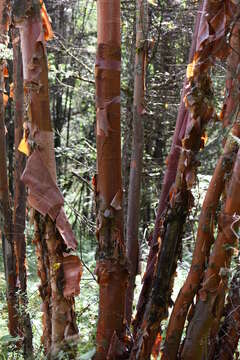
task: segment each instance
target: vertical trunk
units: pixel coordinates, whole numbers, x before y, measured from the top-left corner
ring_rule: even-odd
[[[46,295],[50,300],[49,308],[51,308],[50,319],[46,320],[51,323],[52,347],[52,354],[57,353],[64,340],[78,333],[76,325],[74,307],[74,295],[79,293],[79,283],[82,271],[79,257],[70,254],[71,249],[76,249],[77,243],[63,209],[63,198],[56,184],[56,169],[54,153],[54,142],[50,116],[48,86],[48,68],[47,64],[45,40],[50,38],[49,25],[45,7],[42,2],[34,1],[21,1],[17,0],[14,7],[15,21],[20,30],[23,65],[24,85],[26,106],[29,120],[23,141],[26,145],[30,154],[22,178],[29,191],[28,202],[36,210],[35,221],[35,228],[37,232],[35,238],[36,242],[42,241],[37,246],[40,258],[44,250],[46,255],[44,259],[40,259],[41,264],[45,259],[49,261],[43,265],[46,272],[47,289],[51,292]]]
[[[115,344],[119,341],[123,340],[124,334],[125,306],[127,279],[128,273],[126,263],[125,246],[123,238],[122,196],[121,161],[120,126],[120,68],[121,64],[120,31],[120,0],[98,0],[97,5],[98,27],[98,44],[95,73],[96,81],[96,91],[97,123],[96,127],[97,137],[97,161],[96,192],[98,248],[97,253],[97,272],[100,290],[99,317],[97,331],[97,351],[95,359],[114,359],[113,351],[111,343]],[[117,350],[121,352],[121,347]]]
[[[141,180],[144,132],[143,134],[144,106],[145,77],[148,43],[147,39],[148,23],[148,4],[146,0],[137,0],[136,9],[137,14],[136,23],[136,48],[135,63],[134,86],[133,113],[132,153],[131,157],[130,174],[128,197],[127,232],[127,253],[129,264],[130,275],[126,298],[126,318],[128,323],[130,324],[132,315],[132,307],[135,284],[135,279],[138,272],[138,265],[139,247],[138,238],[139,224],[140,196]]]
[[[24,101],[23,84],[22,63],[19,33],[16,28],[12,32],[13,54],[13,66],[14,88],[14,104],[15,120],[14,124],[15,128],[15,160],[14,183],[14,214],[13,218],[14,234],[14,238],[13,238],[16,251],[17,272],[20,286],[19,297],[19,301],[22,308],[22,313],[20,327],[24,341],[24,354],[25,358],[32,356],[32,332],[29,314],[26,311],[28,302],[27,297],[27,276],[25,263],[26,257],[26,245],[24,232],[25,230],[26,195],[25,187],[20,178],[26,163],[24,154],[18,151],[17,149],[23,134]]]
[[[168,203],[167,200],[169,193],[171,187],[174,183],[176,176],[178,160],[179,160],[181,143],[184,136],[189,116],[189,111],[185,108],[184,99],[186,92],[186,87],[187,79],[186,77],[183,86],[181,100],[177,118],[176,125],[172,141],[171,149],[167,161],[167,166],[163,182],[155,223],[155,227],[153,236],[150,241],[150,250],[148,258],[147,267],[142,289],[137,308],[137,314],[134,323],[134,333],[141,323],[144,311],[145,304],[151,290],[152,278],[153,280],[154,265],[156,262],[159,246],[158,239],[160,230],[161,218],[162,214]],[[193,62],[193,58],[196,48],[197,37],[198,33],[202,6],[200,6],[195,25],[194,33],[192,39],[192,43],[189,56],[189,63]]]
[[[195,248],[193,255],[192,264],[185,283],[178,296],[173,309],[168,326],[164,350],[164,354],[163,359],[175,359],[178,350],[187,313],[195,295],[198,291],[205,267],[206,260],[209,256],[209,251],[214,239],[213,234],[213,221],[222,191],[223,191],[226,178],[224,175],[230,171],[231,165],[237,150],[237,145],[232,139],[232,134],[226,142],[224,150],[224,154],[220,157],[210,184],[203,204],[199,221],[198,230]],[[230,41],[232,50],[228,60],[228,73],[226,82],[227,92],[227,97],[223,107],[223,120],[224,124],[231,122],[229,118],[231,113],[235,113],[239,103],[239,99],[236,101],[234,94],[239,85],[239,81],[237,75],[239,60],[239,27],[238,22],[234,27]],[[231,133],[238,138],[240,135],[240,129],[239,124],[236,120]],[[234,88],[229,86],[229,82],[234,84]]]
[[[216,57],[223,58],[227,53],[227,47],[225,35],[218,23],[213,21],[217,12],[224,20],[225,32],[232,18],[235,9],[234,4],[230,3],[227,7],[221,1],[217,3],[205,0],[198,33],[202,35],[198,38],[193,64],[189,65],[187,70],[188,86],[187,92],[184,100],[187,108],[190,110],[191,117],[186,129],[184,138],[182,141],[182,151],[179,159],[177,172],[175,182],[170,191],[168,208],[162,215],[159,228],[161,229],[158,240],[161,244],[161,250],[159,250],[157,262],[155,267],[152,292],[147,304],[142,325],[138,332],[132,352],[131,359],[149,359],[153,345],[160,328],[161,321],[167,317],[168,309],[170,303],[175,271],[177,266],[177,262],[181,245],[182,232],[186,217],[192,204],[192,200],[191,188],[195,182],[198,163],[196,156],[200,149],[204,147],[203,136],[204,138],[205,130],[207,124],[214,114],[212,84],[208,71]],[[209,23],[211,23],[211,32],[214,34],[210,35]]]
[[[1,91],[0,96],[0,162],[1,166],[0,179],[0,215],[2,218],[3,226],[2,230],[3,253],[7,290],[8,318],[9,320],[8,325],[10,334],[13,336],[18,336],[18,303],[16,293],[16,260],[14,251],[13,236],[13,227],[11,203],[8,184],[8,177],[6,151],[6,138],[4,119],[4,108],[3,95],[5,87],[4,80],[4,69],[7,65],[2,57],[0,60],[0,87]],[[8,40],[9,10],[9,1],[3,0],[0,3],[0,45],[7,45]]]

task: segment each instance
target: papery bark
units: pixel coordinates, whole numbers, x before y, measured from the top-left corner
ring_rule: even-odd
[[[222,315],[224,319],[219,330],[218,335],[215,339],[215,341],[211,348],[211,356],[208,356],[208,360],[232,360],[237,349],[240,335],[240,315],[239,311],[240,303],[240,293],[239,289],[240,277],[240,270],[239,266],[238,266],[231,283],[227,300],[227,303],[225,307]]]
[[[215,115],[213,105],[213,93],[211,81],[208,71],[212,65],[216,57],[224,58],[228,52],[225,34],[232,19],[235,8],[235,5],[231,2],[226,4],[221,1],[213,2],[205,0],[201,18],[194,62],[187,68],[188,86],[185,98],[185,104],[191,114],[191,118],[187,126],[182,144],[182,150],[179,160],[175,183],[172,187],[169,196],[169,203],[165,213],[162,216],[160,224],[160,235],[158,240],[161,244],[161,249],[158,253],[157,263],[155,267],[152,292],[147,304],[141,327],[138,331],[134,346],[131,355],[131,359],[146,359],[150,357],[151,351],[160,328],[161,321],[167,317],[168,308],[171,303],[171,296],[175,273],[181,245],[181,240],[183,228],[188,212],[192,205],[193,198],[191,193],[191,189],[195,182],[198,163],[196,156],[200,149],[204,147],[204,137],[207,124],[211,118]],[[224,19],[224,26],[222,26],[222,19]]]
[[[127,232],[126,244],[130,275],[126,298],[126,318],[129,325],[131,322],[133,301],[136,275],[138,274],[139,262],[139,242],[138,238],[139,224],[140,198],[141,181],[144,134],[144,125],[143,125],[145,110],[144,96],[145,88],[145,76],[148,47],[148,5],[147,0],[136,0],[136,7],[137,16],[136,21],[136,49],[135,62],[134,85],[133,114],[132,152],[130,167],[130,173],[128,195]]]
[[[32,337],[32,331],[30,317],[26,310],[28,305],[27,292],[26,252],[26,244],[24,232],[25,228],[26,200],[26,190],[24,185],[20,178],[26,163],[24,154],[20,153],[17,149],[23,135],[24,100],[23,85],[22,60],[20,46],[20,36],[17,29],[13,29],[12,32],[13,56],[14,104],[14,119],[15,135],[14,139],[15,145],[14,187],[14,203],[13,226],[14,229],[13,236],[14,245],[16,250],[16,264],[19,283],[19,301],[21,308],[21,320],[19,323],[19,329],[23,338],[23,347],[24,357],[27,358],[31,357],[33,352]]]
[[[95,179],[95,190],[97,213],[97,237],[98,241],[97,258],[97,275],[100,288],[99,315],[97,330],[97,351],[94,359],[100,360],[111,359],[117,356],[113,348],[113,343],[124,342],[125,326],[125,304],[128,273],[123,234],[122,195],[121,161],[120,126],[120,69],[121,65],[120,28],[120,0],[98,0],[97,5],[98,43],[95,72],[96,84],[96,96],[97,118],[96,130],[97,136],[97,175]]]
[[[233,140],[232,135],[239,138],[240,134],[240,127],[237,120],[232,128],[232,133],[227,140],[224,149],[224,153],[220,158],[216,167],[203,204],[199,220],[197,237],[191,265],[187,278],[175,302],[168,326],[162,359],[175,359],[177,355],[185,321],[188,311],[199,288],[201,280],[202,280],[206,262],[209,257],[210,248],[214,240],[213,231],[214,233],[214,220],[220,197],[224,189],[226,178],[226,173],[231,172],[231,167],[237,151],[237,145]],[[229,71],[227,75],[226,86],[228,90],[229,76],[234,77],[235,91],[226,91],[228,95],[224,102],[223,109],[224,113],[223,122],[224,124],[228,123],[230,114],[229,109],[233,112],[238,106],[239,101],[236,103],[236,91],[239,87],[238,71],[240,43],[239,40],[239,25],[235,24],[230,40],[231,52],[228,59],[228,67]]]
[[[1,230],[2,232],[3,255],[5,271],[7,293],[8,319],[8,325],[9,331],[12,336],[17,336],[19,327],[18,326],[18,300],[16,292],[17,291],[16,280],[16,259],[14,250],[13,235],[13,217],[8,182],[7,156],[6,151],[6,133],[4,119],[4,102],[3,98],[5,86],[4,77],[4,69],[7,67],[4,58],[0,58],[0,90],[1,88],[0,97],[0,162],[1,166],[0,177],[0,215],[2,219],[1,221],[3,226]],[[9,1],[5,0],[0,0],[0,44],[4,46],[8,46],[8,31],[10,18],[9,7]]]
[[[185,360],[194,358],[201,359],[204,353],[208,334],[215,319],[219,318],[228,282],[228,270],[230,266],[233,249],[236,244],[236,231],[239,221],[235,214],[238,214],[240,210],[240,199],[238,195],[239,190],[240,172],[240,150],[238,152],[232,176],[228,187],[225,204],[220,214],[218,222],[218,233],[209,261],[208,267],[205,274],[199,294],[199,299],[195,307],[193,318],[191,319],[181,355],[181,358]]]
[[[35,238],[38,254],[39,272],[43,268],[41,294],[46,300],[43,304],[45,330],[47,335],[51,335],[51,351],[53,355],[58,353],[62,341],[78,333],[74,308],[74,296],[79,293],[79,283],[82,271],[80,260],[75,256],[69,254],[72,249],[76,249],[77,243],[63,209],[63,198],[56,184],[56,170],[53,135],[50,116],[48,86],[48,70],[45,41],[52,35],[44,4],[40,1],[28,1],[24,2],[16,1],[14,6],[15,22],[20,31],[23,62],[23,68],[25,99],[28,116],[27,130],[28,134],[26,140],[31,149],[22,178],[29,191],[28,202],[39,213],[35,218]],[[45,343],[45,349],[49,351],[50,342]],[[69,278],[69,273],[73,273],[73,278]],[[47,285],[42,283],[45,277]],[[71,284],[69,289],[69,279],[71,279]]]
[[[154,272],[154,267],[156,262],[159,249],[159,245],[158,238],[160,233],[161,219],[162,214],[168,203],[167,201],[171,187],[174,183],[176,176],[178,162],[181,151],[182,140],[184,136],[189,117],[190,117],[188,109],[186,109],[184,101],[186,90],[187,78],[185,78],[182,91],[180,106],[178,112],[178,114],[170,152],[167,158],[167,167],[165,173],[161,192],[158,207],[153,236],[149,240],[150,246],[149,257],[148,255],[147,265],[143,280],[143,284],[137,307],[137,313],[133,323],[135,335],[141,323],[144,312],[145,305],[150,293],[151,289]],[[201,15],[202,4],[200,5],[195,25],[188,62],[191,63],[196,49],[197,37]]]

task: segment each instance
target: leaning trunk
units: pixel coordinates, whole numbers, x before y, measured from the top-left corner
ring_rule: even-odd
[[[178,112],[178,114],[170,152],[167,158],[167,166],[163,182],[155,223],[154,233],[150,240],[150,250],[147,262],[147,266],[143,282],[143,285],[137,307],[137,315],[133,322],[134,328],[134,333],[136,333],[137,329],[141,324],[147,299],[148,299],[151,289],[154,271],[154,267],[156,263],[159,246],[158,238],[160,233],[161,217],[164,210],[168,204],[168,198],[170,190],[175,181],[182,140],[184,136],[189,117],[190,117],[188,109],[185,108],[184,99],[186,91],[187,76],[184,81],[180,105]],[[189,63],[193,62],[193,57],[196,49],[197,37],[198,34],[201,15],[200,13],[202,6],[200,6],[196,21],[189,57]]]
[[[210,248],[214,240],[214,220],[220,197],[223,192],[226,178],[225,174],[231,171],[237,150],[237,145],[233,140],[233,136],[240,138],[240,129],[239,122],[235,121],[232,131],[227,140],[224,149],[224,154],[220,157],[211,181],[203,204],[199,221],[196,243],[193,255],[191,267],[186,280],[175,302],[173,310],[169,321],[165,343],[163,359],[175,359],[179,346],[185,321],[188,311],[199,288],[205,268],[206,261],[209,257]],[[235,114],[240,102],[233,97],[239,85],[239,81],[237,78],[237,74],[239,62],[239,27],[237,23],[233,30],[230,42],[232,51],[228,59],[228,71],[226,83],[227,95],[223,106],[222,115],[224,124],[231,122],[230,117]]]
[[[191,189],[195,182],[198,162],[196,157],[200,149],[204,147],[205,130],[208,123],[214,115],[212,83],[208,71],[212,65],[214,57],[223,58],[227,53],[228,48],[226,42],[225,34],[214,20],[217,12],[224,20],[224,30],[227,31],[228,25],[232,19],[235,6],[231,2],[227,8],[221,1],[215,3],[205,0],[200,23],[199,34],[201,34],[198,39],[193,63],[189,65],[187,70],[188,86],[185,98],[185,105],[189,109],[191,117],[187,126],[182,144],[182,151],[179,159],[177,172],[175,182],[170,191],[168,207],[161,217],[159,226],[160,232],[158,240],[161,244],[155,269],[154,274],[152,293],[148,301],[141,327],[138,332],[132,352],[131,359],[146,359],[150,357],[151,351],[157,335],[160,329],[160,325],[162,320],[167,317],[168,312],[168,308],[171,302],[171,296],[175,272],[180,251],[183,228],[188,212],[191,207],[193,198],[191,193]],[[210,35],[209,23],[211,23],[211,31],[214,33]]]

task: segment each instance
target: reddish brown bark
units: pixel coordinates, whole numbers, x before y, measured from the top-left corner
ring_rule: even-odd
[[[199,294],[199,299],[196,305],[193,317],[188,327],[187,335],[185,340],[181,358],[185,360],[194,358],[201,359],[204,352],[208,333],[215,319],[219,318],[219,313],[222,309],[222,303],[227,286],[227,280],[228,272],[234,247],[236,243],[236,230],[238,226],[239,219],[234,215],[239,213],[240,209],[240,199],[238,195],[239,191],[240,171],[240,150],[238,153],[230,183],[228,187],[226,199],[224,207],[221,212],[218,223],[219,225],[218,235],[212,252],[209,260],[209,264],[206,272],[203,281]]]
[[[213,231],[214,233],[214,219],[221,194],[224,188],[226,177],[224,175],[230,171],[238,148],[236,144],[229,137],[224,149],[224,153],[220,158],[216,167],[212,178],[203,204],[199,221],[197,237],[191,266],[186,280],[175,302],[173,310],[169,321],[162,359],[176,359],[179,347],[185,321],[189,308],[198,289],[203,276],[206,260],[208,260],[210,248],[214,240]],[[236,136],[240,137],[240,129],[239,124],[236,124],[233,132]]]
[[[135,278],[138,273],[139,243],[138,239],[139,223],[140,199],[141,177],[142,167],[143,145],[144,140],[143,135],[143,125],[145,109],[144,110],[145,74],[147,57],[148,45],[148,4],[146,0],[136,0],[136,7],[137,16],[136,23],[136,45],[135,66],[134,83],[133,116],[132,151],[130,169],[128,197],[127,230],[127,237],[126,242],[127,250],[127,254],[129,262],[129,269],[130,275],[126,298],[126,318],[129,325],[131,323],[133,298],[135,285]]]
[[[229,172],[234,159],[234,155],[237,150],[237,146],[230,135],[225,145],[223,154],[220,158],[216,167],[203,204],[199,221],[197,237],[191,267],[186,280],[177,298],[169,321],[163,355],[162,359],[175,359],[177,355],[184,325],[187,314],[194,297],[198,290],[202,279],[206,261],[208,259],[210,248],[214,240],[213,234],[214,228],[214,218],[221,194],[224,188],[226,178],[225,174]],[[236,74],[239,61],[239,33],[238,26],[235,25],[230,42],[230,46],[235,50],[231,52],[228,61],[228,65],[229,71],[227,77],[226,86],[228,88],[230,75],[233,79]],[[234,90],[228,92],[228,96],[224,103],[223,109],[224,111],[224,123],[229,122],[229,111],[225,111],[231,108],[231,112],[238,107],[237,102],[234,103]],[[238,138],[240,135],[240,130],[239,123],[236,122],[232,130],[232,134]],[[234,81],[235,91],[239,82],[237,78]]]
[[[205,134],[205,129],[208,122],[214,115],[213,100],[213,94],[211,80],[208,74],[208,70],[216,57],[223,58],[228,52],[225,35],[229,24],[232,18],[235,7],[234,3],[213,2],[205,0],[203,7],[203,13],[201,17],[197,46],[193,64],[188,67],[187,75],[188,79],[188,87],[185,98],[185,103],[191,114],[191,119],[188,124],[182,144],[182,151],[179,160],[175,183],[172,187],[169,196],[169,204],[165,214],[163,214],[160,226],[161,230],[159,240],[161,243],[161,249],[158,254],[158,260],[155,268],[152,293],[148,301],[141,327],[138,332],[131,355],[131,359],[145,359],[149,358],[154,342],[159,331],[161,322],[167,315],[168,306],[171,302],[171,295],[176,267],[180,249],[182,232],[186,217],[192,203],[192,198],[191,189],[195,181],[198,162],[196,158],[196,154],[204,145],[203,138]],[[221,25],[224,18],[224,26]]]
[[[19,324],[21,335],[23,339],[23,349],[25,358],[32,356],[32,329],[29,315],[26,310],[28,305],[27,292],[27,276],[25,263],[26,259],[26,245],[24,232],[25,228],[26,198],[26,190],[24,185],[20,178],[25,166],[25,156],[17,150],[19,144],[23,135],[24,100],[23,85],[22,62],[20,46],[20,39],[18,29],[13,29],[12,33],[13,55],[13,69],[14,91],[14,120],[15,132],[14,136],[15,146],[14,187],[14,204],[13,225],[14,229],[13,236],[14,245],[16,250],[16,261],[17,273],[19,281],[19,302],[21,306],[21,319]]]
[[[96,81],[96,96],[97,118],[96,130],[97,134],[97,169],[96,184],[97,230],[98,247],[97,254],[97,272],[100,289],[99,312],[99,317],[97,331],[97,351],[94,359],[100,360],[115,358],[113,346],[110,346],[111,340],[116,344],[124,339],[125,304],[128,273],[126,263],[125,246],[123,238],[122,196],[121,161],[120,126],[120,68],[121,64],[120,31],[120,0],[98,0],[97,5],[98,33],[98,44],[95,73]]]
[[[46,301],[44,305],[45,322],[44,323],[46,334],[51,335],[52,355],[57,353],[62,341],[78,333],[75,319],[74,304],[74,296],[79,293],[79,283],[82,270],[80,261],[77,256],[71,255],[70,250],[76,249],[77,243],[63,209],[63,198],[56,184],[56,169],[53,142],[53,135],[50,116],[48,86],[48,69],[46,53],[45,39],[49,38],[51,31],[44,5],[40,2],[29,1],[23,2],[15,1],[15,21],[20,30],[24,81],[25,99],[28,116],[27,131],[25,140],[30,151],[30,156],[23,174],[22,179],[27,186],[29,194],[28,199],[29,204],[39,213],[35,218],[35,227],[36,231],[35,242],[37,242],[39,270],[43,269],[41,290]],[[49,351],[50,341],[46,346]]]
[[[3,98],[5,86],[4,79],[4,70],[6,67],[6,62],[2,57],[0,60],[0,90],[1,88],[0,97],[0,162],[1,166],[0,177],[0,215],[2,219],[3,227],[1,230],[2,232],[3,254],[5,270],[7,293],[8,317],[9,321],[8,322],[9,331],[12,336],[18,336],[18,300],[16,294],[16,260],[13,241],[13,228],[11,202],[8,184],[8,177],[6,147],[6,133],[4,119],[4,102]],[[7,46],[8,42],[9,10],[9,2],[5,0],[0,0],[0,44]]]
[[[223,315],[224,319],[214,343],[211,349],[211,354],[208,358],[208,360],[232,360],[237,349],[238,344],[240,335],[240,314],[239,310],[240,306],[239,278],[240,272],[239,265],[237,270],[232,280],[226,305],[224,309]]]
[[[189,112],[185,105],[184,100],[186,89],[187,78],[185,78],[182,93],[180,105],[178,112],[178,114],[170,152],[167,158],[167,166],[164,177],[155,223],[154,233],[150,240],[150,250],[148,258],[146,271],[144,275],[143,284],[137,307],[137,313],[133,323],[135,334],[141,323],[147,299],[148,299],[151,289],[154,271],[154,266],[156,262],[159,248],[159,244],[158,239],[160,231],[161,219],[162,214],[168,203],[167,201],[170,189],[174,182],[175,181],[182,140],[184,136],[189,117]],[[193,58],[196,48],[197,36],[200,22],[202,5],[200,5],[195,26],[189,57],[189,63],[193,62]]]

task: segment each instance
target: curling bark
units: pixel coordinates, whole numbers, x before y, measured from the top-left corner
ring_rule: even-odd
[[[24,137],[19,146],[19,150],[25,152],[29,157],[22,177],[23,181],[28,188],[28,202],[35,212],[35,239],[38,255],[39,273],[43,268],[41,293],[42,297],[47,300],[43,302],[44,320],[44,337],[51,335],[51,342],[45,343],[45,350],[49,351],[50,344],[52,355],[57,353],[64,340],[78,333],[74,309],[74,295],[79,294],[79,283],[82,271],[81,263],[78,257],[71,254],[71,250],[76,249],[77,243],[63,209],[63,198],[56,184],[56,168],[54,152],[54,144],[49,105],[48,82],[48,68],[45,41],[52,37],[51,28],[44,4],[40,1],[22,1],[16,0],[14,4],[14,15],[15,23],[20,32],[22,54],[26,113],[29,121],[25,123],[25,130]]]
[[[232,140],[232,135],[239,138],[240,134],[240,129],[239,122],[235,121],[232,131],[226,142],[223,155],[220,157],[206,195],[202,208],[199,221],[196,243],[193,255],[191,267],[186,280],[175,302],[168,326],[163,355],[162,359],[175,359],[177,355],[178,350],[184,325],[187,314],[194,297],[198,290],[202,279],[206,261],[209,257],[210,248],[214,240],[213,232],[214,230],[213,226],[217,208],[220,197],[223,191],[226,178],[226,174],[230,172],[237,149],[237,144]],[[224,125],[231,122],[231,118],[236,112],[239,106],[239,78],[238,71],[240,43],[239,40],[239,24],[236,22],[230,40],[231,52],[228,59],[228,70],[226,84],[226,91],[227,95],[223,107],[221,114]]]
[[[179,159],[177,172],[175,182],[169,194],[169,204],[164,214],[162,214],[160,225],[160,235],[158,240],[161,244],[155,269],[154,274],[152,293],[146,306],[141,328],[138,331],[134,346],[131,355],[131,359],[144,359],[149,358],[157,335],[160,329],[161,322],[167,315],[168,307],[171,302],[171,294],[174,280],[174,276],[180,251],[183,226],[186,220],[187,213],[191,207],[193,198],[191,192],[191,188],[195,182],[198,163],[196,156],[200,149],[204,147],[205,130],[208,122],[214,116],[212,83],[208,71],[216,57],[223,58],[228,52],[228,48],[225,36],[229,24],[233,17],[235,6],[232,2],[227,3],[227,7],[221,0],[215,3],[205,0],[199,28],[199,34],[193,63],[189,65],[187,70],[188,86],[185,98],[185,105],[189,109],[191,117],[186,129],[184,138],[182,141],[182,151]],[[224,32],[216,19],[216,12],[221,20],[224,19]],[[208,25],[211,24],[211,32]]]
[[[182,139],[184,136],[189,117],[189,112],[184,103],[184,99],[186,92],[187,77],[185,78],[182,93],[177,119],[170,152],[167,158],[167,167],[165,173],[160,197],[158,207],[153,236],[150,239],[150,249],[148,258],[146,271],[144,276],[143,285],[137,306],[137,313],[133,323],[135,335],[142,321],[145,306],[151,290],[155,264],[157,259],[157,255],[159,248],[158,238],[160,233],[161,218],[162,214],[168,203],[167,201],[170,189],[174,183],[176,176],[178,161],[179,159]],[[193,58],[196,48],[197,38],[201,14],[202,4],[200,6],[195,25],[194,33],[192,39],[192,43],[189,56],[189,63],[193,62]]]
[[[98,243],[96,271],[100,288],[99,315],[97,330],[97,351],[94,359],[100,360],[117,358],[122,350],[121,346],[115,346],[119,341],[123,341],[125,326],[125,306],[127,279],[128,275],[123,234],[122,195],[121,161],[120,126],[120,76],[121,58],[120,17],[120,0],[98,0],[97,5],[98,37],[95,73],[96,83],[96,96],[97,118],[96,130],[97,134],[97,175],[94,179],[97,214],[97,235]]]

